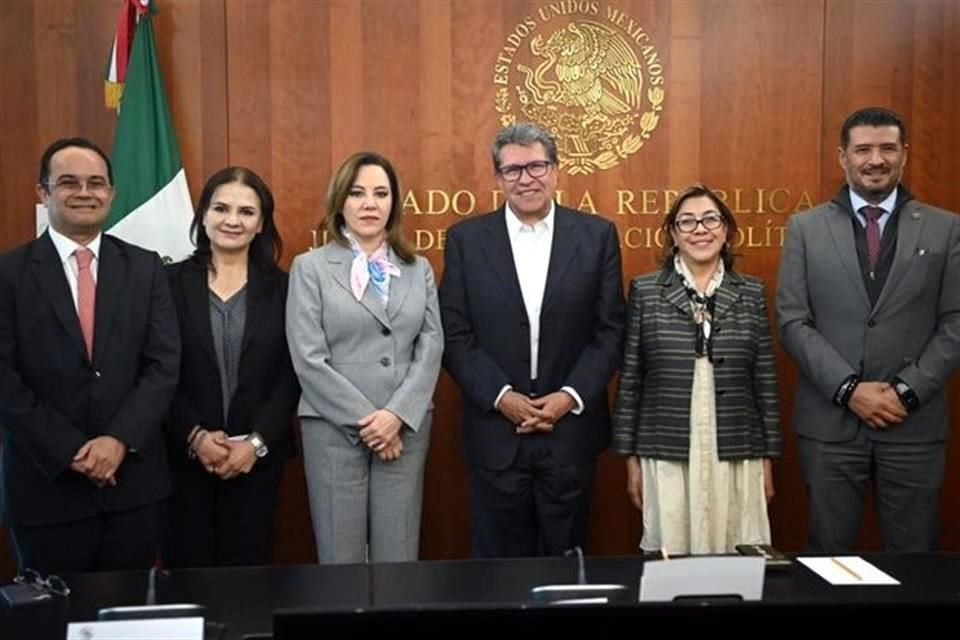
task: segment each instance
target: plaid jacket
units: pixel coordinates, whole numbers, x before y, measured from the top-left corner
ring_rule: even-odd
[[[689,447],[690,407],[694,368],[696,331],[687,295],[677,274],[671,268],[632,279],[629,295],[624,355],[613,415],[613,448],[618,454],[660,459],[687,460]],[[782,451],[776,373],[763,282],[728,271],[717,290],[713,326],[713,345],[718,454],[724,460],[779,457]]]

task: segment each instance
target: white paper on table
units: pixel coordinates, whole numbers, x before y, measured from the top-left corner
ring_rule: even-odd
[[[657,560],[644,563],[640,581],[639,602],[660,602],[671,601],[680,596],[702,597],[739,595],[744,601],[760,601],[762,597],[765,574],[765,559],[759,556],[695,556],[668,560]]]
[[[861,557],[857,556],[831,556],[827,557],[798,557],[797,560],[819,575],[825,580],[834,585],[899,585],[900,582]]]
[[[204,620],[201,616],[187,618],[168,618],[87,622],[74,622],[68,624],[66,640],[129,640],[133,638],[140,640],[203,640],[204,630]]]

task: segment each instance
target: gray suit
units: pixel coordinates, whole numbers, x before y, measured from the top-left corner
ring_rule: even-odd
[[[810,497],[810,546],[827,551],[848,549],[855,544],[863,494],[871,475],[875,484],[879,519],[887,548],[913,551],[934,546],[937,527],[937,508],[943,472],[943,443],[948,433],[948,414],[944,386],[952,371],[960,365],[960,216],[914,201],[901,184],[895,218],[896,243],[886,280],[874,305],[870,303],[856,246],[855,223],[847,187],[832,201],[791,217],[782,256],[776,302],[777,318],[783,345],[800,369],[793,425],[800,439],[801,462]],[[833,403],[838,387],[853,373],[868,381],[889,381],[898,376],[918,394],[920,404],[901,424],[885,429],[872,430],[852,412]]]
[[[370,561],[416,560],[418,550],[423,474],[432,416],[432,398],[440,367],[443,343],[435,283],[430,264],[421,256],[412,264],[402,263],[391,250],[390,260],[400,268],[401,276],[391,278],[386,310],[368,287],[359,303],[350,289],[351,250],[332,242],[295,258],[291,269],[286,322],[292,360],[303,390],[299,407],[305,464],[314,530],[320,562],[363,562],[368,540]],[[357,421],[378,409],[387,409],[402,419],[403,454],[398,461],[383,463],[359,441]]]

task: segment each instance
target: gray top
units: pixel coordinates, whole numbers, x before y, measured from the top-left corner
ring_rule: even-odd
[[[218,369],[220,375],[223,409],[224,429],[226,430],[230,401],[237,386],[239,363],[246,318],[246,299],[247,287],[245,286],[224,302],[212,290],[209,295],[211,324],[214,348],[216,353]]]

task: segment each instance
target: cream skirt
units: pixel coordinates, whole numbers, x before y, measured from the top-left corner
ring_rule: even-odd
[[[688,463],[641,458],[643,485],[643,536],[640,547],[646,551],[667,550],[671,555],[732,553],[736,544],[770,544],[770,530],[764,494],[763,459],[720,461],[717,453],[713,366],[705,356],[696,360],[691,403],[691,431]]]

